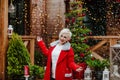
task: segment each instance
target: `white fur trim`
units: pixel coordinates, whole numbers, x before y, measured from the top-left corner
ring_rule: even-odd
[[[68,42],[64,44],[62,50],[69,50],[71,46],[72,45]],[[55,41],[51,43],[50,42],[50,46],[56,46],[59,42],[59,40]]]

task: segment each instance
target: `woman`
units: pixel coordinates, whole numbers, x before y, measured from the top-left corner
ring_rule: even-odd
[[[41,37],[37,37],[38,45],[41,49],[45,56],[46,54],[47,58],[47,64],[45,73],[44,78],[44,80],[72,80],[72,70],[80,72],[81,70],[82,72],[82,67],[81,67],[74,62],[74,53],[72,48],[69,42],[69,41],[71,38],[72,34],[68,28],[65,28],[61,30],[59,34],[59,40],[55,41],[50,44],[50,48],[48,49],[45,45]]]

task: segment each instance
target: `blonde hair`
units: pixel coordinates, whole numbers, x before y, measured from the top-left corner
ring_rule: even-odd
[[[70,30],[68,28],[64,28],[60,31],[59,36],[59,38],[62,34],[66,33],[64,34],[70,34],[68,36],[70,40],[72,35],[72,34]]]

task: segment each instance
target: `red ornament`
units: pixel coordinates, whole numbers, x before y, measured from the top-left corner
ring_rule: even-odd
[[[25,65],[24,68],[24,76],[29,76],[29,69],[28,65]]]
[[[75,22],[75,18],[73,17],[72,19],[72,23],[74,23]]]
[[[82,16],[85,16],[85,13],[82,13]]]
[[[68,18],[64,21],[67,23],[69,23],[70,20]]]
[[[84,58],[83,57],[86,55],[84,53],[80,53],[80,57]]]

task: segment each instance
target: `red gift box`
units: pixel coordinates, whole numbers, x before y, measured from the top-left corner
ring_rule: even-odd
[[[84,70],[85,70],[87,65],[85,64],[87,63],[82,62],[84,63],[80,63],[79,66],[81,66],[83,69],[81,72],[73,71],[73,79],[83,79],[84,77]]]

